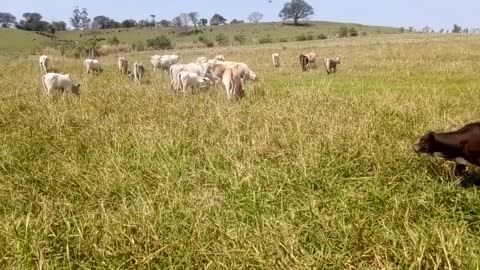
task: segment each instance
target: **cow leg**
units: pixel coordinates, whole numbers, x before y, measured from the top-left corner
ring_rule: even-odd
[[[466,165],[460,164],[456,164],[455,171],[455,175],[458,176],[463,176],[465,173],[466,169]]]

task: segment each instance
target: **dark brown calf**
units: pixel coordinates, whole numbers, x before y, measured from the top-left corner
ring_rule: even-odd
[[[414,150],[418,153],[424,153],[456,162],[456,167],[455,171],[456,175],[463,175],[466,169],[466,166],[480,166],[480,122],[469,124],[453,132],[441,133],[437,133],[431,132],[421,137],[418,143],[414,145]]]
[[[307,56],[303,54],[301,55],[300,56],[300,63],[302,67],[303,72],[304,71],[307,71],[308,67],[310,62],[308,56]]]

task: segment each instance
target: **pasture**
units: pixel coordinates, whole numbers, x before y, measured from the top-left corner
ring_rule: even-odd
[[[52,55],[52,66],[56,71],[71,74],[82,86],[80,99],[61,96],[47,98],[41,86],[38,56],[0,58],[0,81],[0,269],[59,269],[63,268],[108,269],[395,269],[476,269],[480,267],[480,202],[474,174],[461,182],[452,180],[452,164],[416,155],[412,148],[414,142],[429,130],[450,130],[479,119],[480,37],[458,35],[422,35],[416,34],[327,40],[322,41],[175,51],[185,64],[201,56],[224,55],[229,60],[246,62],[257,74],[260,80],[247,84],[245,100],[235,103],[228,102],[224,91],[216,89],[186,96],[169,92],[167,76],[159,72],[154,75],[148,60],[155,52],[126,54],[131,63],[141,60],[147,68],[147,81],[140,86],[120,75],[116,65],[116,55],[100,58],[106,71],[99,76],[83,74],[82,59],[70,59]],[[307,72],[301,72],[298,54],[315,51],[321,57],[342,56],[338,74],[327,76],[323,66]],[[272,68],[271,55],[275,51],[281,53],[282,67]]]

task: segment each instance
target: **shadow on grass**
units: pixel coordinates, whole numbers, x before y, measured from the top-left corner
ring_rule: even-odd
[[[467,172],[463,177],[460,183],[460,185],[464,188],[480,187],[480,172],[476,171],[471,171],[473,172]]]

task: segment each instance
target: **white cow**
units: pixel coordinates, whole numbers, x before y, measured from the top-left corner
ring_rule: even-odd
[[[306,55],[309,61],[308,66],[311,68],[315,68],[316,66],[316,61],[318,57],[319,56],[315,53],[312,52],[307,54]]]
[[[142,63],[139,63],[135,62],[133,68],[133,76],[134,80],[138,82],[140,84],[142,80],[145,73],[145,69]]]
[[[118,64],[120,73],[124,75],[127,75],[128,73],[128,60],[124,57],[119,57],[118,60]]]
[[[326,58],[324,59],[325,69],[326,67],[327,74],[336,73],[337,69],[337,65],[341,64],[340,63],[340,57],[335,57],[331,58]]]
[[[47,95],[51,94],[53,90],[59,90],[66,91],[77,96],[81,95],[80,94],[80,84],[75,84],[69,73],[65,75],[54,73],[48,73],[42,76],[42,81],[45,92],[46,91]]]
[[[164,71],[169,71],[170,67],[175,64],[177,64],[179,60],[179,56],[177,55],[164,55],[162,56],[158,55],[154,55],[156,56],[152,56],[150,61],[151,63],[154,67],[154,72],[156,72],[156,69],[159,68],[163,70]]]
[[[222,82],[226,90],[228,99],[232,101],[235,100],[242,98],[245,96],[245,91],[244,93],[243,86],[241,76],[237,65],[237,67],[230,66],[225,69],[225,71],[222,77]]]
[[[215,55],[215,60],[220,61],[226,61],[225,57],[222,55],[217,55],[216,57]]]
[[[210,83],[212,81],[206,77],[202,77],[195,73],[190,72],[186,71],[183,71],[178,74],[178,81],[180,85],[179,85],[183,92],[186,92],[190,87],[193,90],[207,87]]]
[[[103,70],[101,64],[98,60],[94,59],[87,59],[84,61],[84,65],[86,73],[88,74],[91,72],[95,72],[99,73],[104,71]]]
[[[212,67],[213,72],[214,76],[217,79],[221,79],[223,76],[224,71],[229,67],[236,67],[241,77],[242,82],[244,85],[246,81],[251,80],[253,81],[257,79],[257,76],[255,72],[251,70],[249,66],[247,64],[243,63],[227,61],[220,61],[212,60],[208,62]]]
[[[272,55],[272,59],[274,67],[280,67],[281,62],[280,59],[280,55],[279,53],[275,53],[273,54]]]
[[[171,65],[170,71],[171,87],[176,90],[179,90],[180,86],[178,79],[178,74],[183,71],[194,73],[201,77],[206,77],[210,79],[208,80],[213,80],[212,75],[212,71],[211,66],[207,63],[199,64],[195,63],[191,63],[186,65],[182,64],[176,64],[172,66]]]
[[[41,70],[44,74],[48,73],[49,60],[48,56],[44,55],[42,55],[41,57],[40,55],[39,61],[39,65]]]
[[[198,59],[197,57],[196,63],[199,64],[203,64],[208,62],[208,59],[205,57],[199,57]]]

